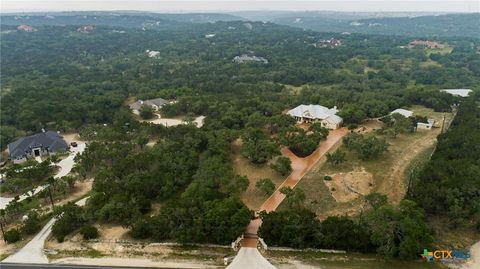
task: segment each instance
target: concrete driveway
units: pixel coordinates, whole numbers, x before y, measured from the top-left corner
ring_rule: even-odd
[[[12,263],[27,263],[44,264],[49,262],[47,257],[44,252],[44,245],[46,241],[52,232],[52,228],[57,218],[52,218],[33,239],[29,242],[21,249],[15,253],[6,258],[1,262]],[[80,206],[84,206],[88,197],[85,197],[74,204]]]

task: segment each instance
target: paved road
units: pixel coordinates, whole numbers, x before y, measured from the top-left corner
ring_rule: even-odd
[[[67,265],[45,264],[20,264],[4,263],[0,263],[0,268],[3,269],[93,269],[97,268],[108,269],[127,269],[150,268],[154,268],[158,269],[158,267],[125,267],[103,266],[99,266],[77,265]],[[160,268],[167,269],[172,268],[170,267],[162,267]],[[179,269],[179,267],[176,267],[176,269]],[[189,268],[185,267],[185,269]]]

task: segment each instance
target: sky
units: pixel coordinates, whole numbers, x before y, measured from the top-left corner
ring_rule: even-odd
[[[256,10],[283,10],[294,11],[317,10],[352,11],[372,11],[376,12],[395,11],[399,12],[408,11],[437,12],[480,12],[480,0],[461,0],[457,1],[433,0],[356,0],[316,0],[282,1],[267,0],[257,1],[222,0],[210,1],[193,0],[161,1],[148,0],[128,1],[99,0],[95,1],[91,0],[84,1],[80,0],[73,0],[69,1],[59,0],[42,1],[40,0],[2,0],[0,3],[1,12],[13,12],[56,11],[129,10],[160,12],[218,12]]]

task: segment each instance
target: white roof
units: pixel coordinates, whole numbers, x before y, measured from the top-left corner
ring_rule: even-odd
[[[343,119],[337,115],[330,115],[330,116],[326,118],[326,121],[330,122],[334,124],[339,124],[343,122]]]
[[[256,248],[242,247],[237,254],[230,265],[227,266],[226,269],[278,269],[268,262],[260,253]]]
[[[397,113],[402,115],[407,118],[412,116],[413,114],[413,112],[405,109],[396,109],[389,114],[392,114]]]
[[[338,111],[336,107],[330,109],[326,107],[319,105],[304,105],[302,104],[288,111],[287,114],[288,114],[295,117],[300,117],[312,119],[326,119],[330,117],[334,121],[339,121],[337,120],[343,121],[340,117],[335,115]],[[331,117],[334,116],[336,117]]]
[[[469,93],[473,91],[470,89],[443,89],[439,91],[442,91],[448,93],[455,96],[466,97],[468,97]]]

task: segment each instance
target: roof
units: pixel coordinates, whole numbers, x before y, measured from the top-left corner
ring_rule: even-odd
[[[327,121],[334,124],[339,124],[343,122],[343,119],[337,115],[331,115],[325,119]]]
[[[397,113],[402,115],[403,116],[407,118],[412,116],[413,114],[413,112],[405,109],[396,109],[389,114],[392,114]]]
[[[322,119],[322,120],[327,118],[332,117],[332,120],[335,121],[342,120],[340,117],[335,115],[338,111],[336,107],[334,107],[330,109],[326,107],[319,105],[304,105],[302,104],[288,111],[287,114],[288,114],[295,117],[300,117],[312,119]]]
[[[65,141],[62,136],[57,133],[53,131],[48,131],[39,133],[29,136],[23,137],[9,144],[8,145],[9,156],[14,158],[23,156],[33,148],[39,147],[46,148],[50,151],[62,150],[66,150],[68,148],[68,144]]]
[[[151,105],[162,106],[165,104],[169,103],[170,102],[166,100],[161,98],[155,98],[157,99],[142,100],[138,100],[130,105],[130,108],[134,110],[138,110],[142,107],[140,106],[146,105],[153,106]]]
[[[466,97],[468,97],[470,92],[472,92],[472,90],[470,89],[443,89],[439,91],[448,93],[455,96]]]
[[[276,269],[276,267],[269,263],[260,253],[256,248],[242,247],[237,254],[230,265],[227,266],[226,269],[246,269],[244,268],[253,269]]]

